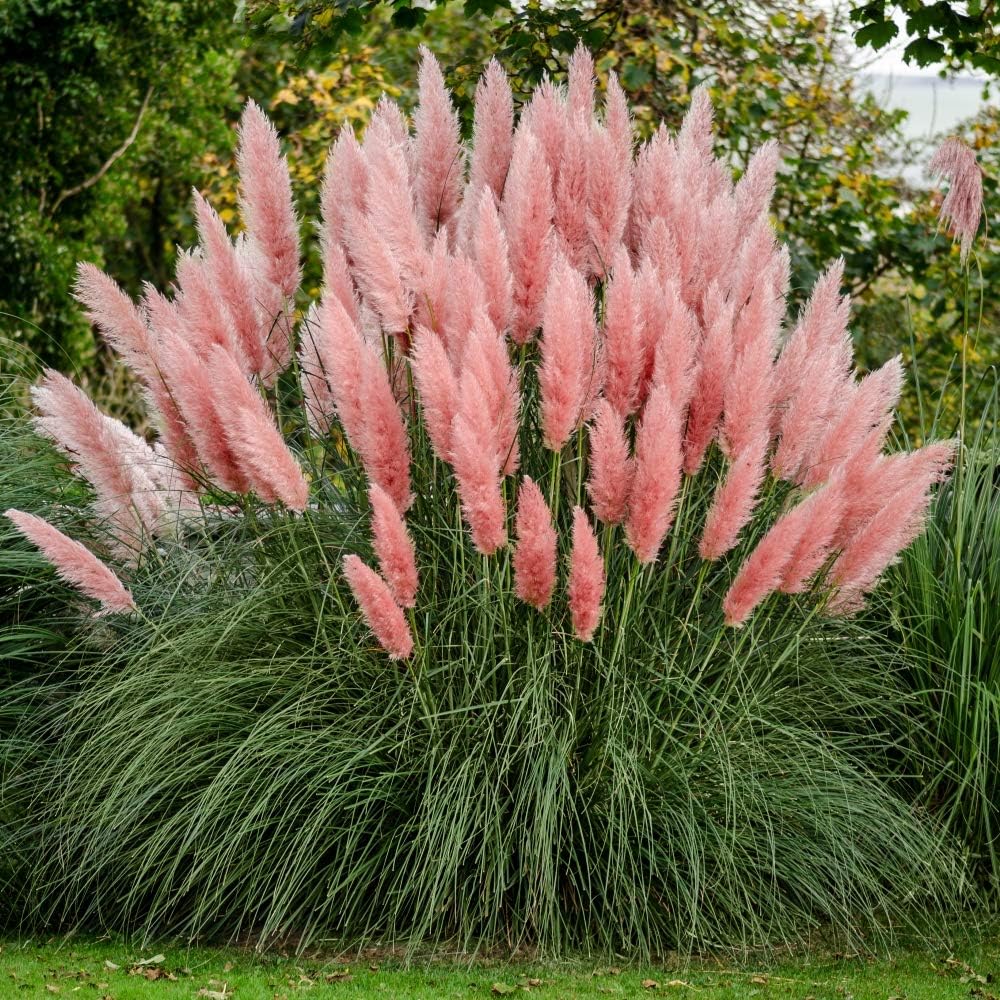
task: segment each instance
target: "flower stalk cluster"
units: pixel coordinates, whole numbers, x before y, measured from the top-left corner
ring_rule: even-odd
[[[936,444],[902,455],[883,451],[903,378],[899,358],[860,379],[854,371],[839,260],[822,276],[793,328],[784,330],[790,261],[767,217],[779,157],[773,142],[760,148],[737,183],[713,151],[712,111],[706,90],[698,90],[677,136],[662,128],[637,148],[625,95],[612,74],[599,101],[591,56],[581,48],[573,56],[565,89],[545,81],[516,116],[510,85],[494,60],[477,87],[473,140],[466,146],[437,62],[424,50],[413,128],[400,108],[383,97],[361,141],[346,128],[330,150],[322,196],[323,291],[295,328],[301,274],[298,224],[278,137],[260,109],[248,104],[240,130],[243,232],[234,240],[208,203],[196,196],[200,245],[181,257],[173,296],[152,289],[135,304],[105,274],[81,264],[77,292],[89,315],[138,378],[159,429],[154,446],[96,410],[78,389],[53,372],[36,388],[37,423],[95,490],[94,516],[111,529],[110,557],[127,573],[159,534],[177,531],[183,512],[218,494],[251,495],[300,515],[319,500],[302,460],[279,427],[274,403],[296,371],[304,425],[318,442],[347,453],[367,480],[375,568],[352,553],[342,571],[372,631],[390,656],[405,660],[415,648],[409,611],[431,597],[420,574],[421,501],[459,508],[472,544],[487,561],[510,551],[512,593],[586,643],[600,627],[612,550],[630,550],[635,572],[654,572],[671,533],[683,529],[705,562],[721,560],[751,537],[759,539],[734,568],[722,611],[728,624],[741,625],[769,594],[811,591],[833,612],[855,611],[900,550],[921,530],[932,486],[948,472],[954,445]],[[129,609],[132,598],[21,516],[14,521],[67,576],[111,610]],[[722,467],[706,516],[676,524],[687,481]],[[752,523],[765,491],[782,482],[787,493],[784,510],[766,530]],[[431,461],[449,470],[449,495],[429,491]]]

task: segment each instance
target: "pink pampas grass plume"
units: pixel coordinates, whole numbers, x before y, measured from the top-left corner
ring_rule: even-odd
[[[53,441],[57,448],[74,463],[74,470],[90,483],[96,494],[95,510],[105,520],[116,541],[115,551],[130,558],[138,554],[142,542],[160,531],[166,512],[166,502],[155,481],[156,457],[144,442],[121,423],[103,414],[83,391],[59,373],[47,370],[41,381],[31,389],[32,399],[40,414],[32,422],[39,433]]]
[[[449,223],[459,205],[464,168],[464,160],[460,139],[460,129],[457,113],[453,107],[437,60],[427,48],[422,46],[420,67],[418,77],[419,103],[414,115],[415,134],[414,143],[414,160],[416,167],[414,186],[421,227],[428,237]]]
[[[718,559],[735,545],[741,530],[751,518],[765,474],[766,456],[769,438],[763,434],[742,452],[736,455],[729,467],[725,479],[716,490],[699,545],[699,553],[702,559],[711,560]]]
[[[462,377],[460,389],[460,407],[453,421],[451,439],[452,464],[457,483],[463,514],[470,529],[475,546],[484,555],[490,555],[506,543],[506,513],[500,487],[502,458],[497,453],[494,429],[488,413],[486,399],[477,379],[467,371]]]
[[[644,368],[639,387],[639,395],[642,400],[652,384],[662,384],[668,388],[675,406],[682,411],[687,408],[693,390],[694,368],[696,345],[696,320],[683,301],[675,280],[663,284],[657,277],[656,270],[647,263],[640,270],[638,282],[640,301],[640,316],[642,324]]]
[[[811,494],[803,503],[809,505],[808,527],[795,547],[784,571],[779,589],[788,594],[805,592],[811,578],[821,569],[835,547],[838,535],[847,507],[844,490],[845,478],[841,473],[837,473],[818,490]]]
[[[511,88],[505,72],[497,60],[491,59],[477,85],[474,106],[473,144],[471,157],[469,191],[474,197],[481,197],[484,188],[488,188],[498,203],[501,200],[512,153],[514,112]]]
[[[510,363],[505,340],[482,316],[472,329],[463,357],[463,368],[475,376],[481,386],[495,429],[496,450],[501,461],[503,475],[511,475],[516,471],[519,461],[519,421],[520,393],[517,373]]]
[[[499,215],[491,193],[484,191],[480,197],[472,239],[472,251],[477,271],[485,293],[489,318],[494,327],[503,334],[510,326],[513,301],[513,281],[510,267],[508,246]]]
[[[419,288],[422,282],[426,256],[425,237],[415,211],[404,147],[387,138],[372,137],[369,133],[363,147],[369,167],[367,206],[367,218],[391,252],[404,285],[411,289]]]
[[[539,143],[531,132],[522,125],[515,136],[512,157],[505,187],[501,211],[508,243],[513,293],[512,337],[517,344],[524,344],[541,324],[541,315],[553,254],[552,218],[553,214],[552,176]]]
[[[217,344],[231,353],[244,370],[249,370],[250,366],[241,341],[232,321],[230,313],[220,295],[215,274],[207,266],[207,261],[201,256],[181,252],[178,256],[176,268],[176,282],[178,293],[175,301],[179,315],[185,327],[188,342],[200,357],[204,357],[212,346]]]
[[[321,378],[328,383],[337,414],[348,440],[356,451],[360,451],[365,425],[365,401],[363,395],[363,374],[366,345],[357,327],[336,297],[327,297],[321,302],[316,324],[308,327],[309,350],[314,351],[319,370],[309,369],[309,377]],[[316,399],[322,400],[322,387],[318,385]]]
[[[639,303],[635,277],[626,249],[621,246],[615,254],[611,280],[606,284],[603,339],[605,365],[604,396],[621,415],[628,415],[635,411],[638,400],[638,382],[642,366],[642,342]]]
[[[255,287],[255,297],[262,312],[262,340],[265,358],[261,375],[265,384],[271,384],[291,359],[291,312],[301,279],[299,234],[287,164],[281,154],[277,132],[264,113],[253,101],[248,101],[240,122],[237,158],[241,184],[240,207],[246,226],[246,240],[240,245]]]
[[[809,488],[825,481],[837,465],[847,460],[861,448],[871,433],[876,432],[881,442],[891,425],[891,414],[899,400],[904,378],[901,357],[897,355],[878,369],[868,374],[858,383],[847,382],[843,384],[835,401],[836,409],[829,414],[825,429],[814,447],[803,458],[800,477],[801,484]]]
[[[564,258],[559,258],[553,266],[544,303],[541,360],[538,375],[541,397],[542,422],[545,447],[555,451],[560,450],[578,426],[592,381],[595,358],[595,330],[592,295],[583,276],[572,268]]]
[[[836,590],[827,608],[833,613],[851,613],[861,606],[865,594],[872,590],[883,572],[923,529],[931,497],[931,487],[946,477],[953,460],[956,442],[949,441],[935,444],[909,454],[905,459],[905,471],[894,494],[886,498],[881,509],[848,543],[835,561],[830,574],[830,581]]]
[[[410,357],[411,368],[422,406],[424,421],[431,444],[438,457],[447,462],[451,462],[451,446],[452,424],[457,411],[459,400],[458,383],[443,343],[438,335],[425,327],[419,327],[413,341]]]
[[[518,491],[515,529],[517,541],[512,558],[515,590],[521,600],[541,610],[547,606],[552,596],[556,578],[556,556],[557,538],[549,508],[539,488],[530,477],[524,477]]]
[[[199,357],[190,345],[173,331],[164,331],[160,336],[159,366],[171,397],[175,402],[183,419],[186,432],[194,443],[200,461],[208,476],[224,489],[238,494],[248,490],[248,480],[224,430],[223,421],[227,421],[234,411],[220,412],[219,404],[227,389],[215,383],[210,368],[211,353],[204,359]],[[242,369],[233,361],[241,383],[246,381]],[[229,351],[216,347],[219,351],[232,360]]]
[[[601,616],[601,605],[605,589],[605,567],[593,529],[584,511],[578,506],[574,507],[573,540],[567,589],[569,607],[575,633],[582,642],[590,642]]]
[[[750,225],[767,212],[773,196],[776,175],[780,160],[780,151],[776,141],[770,140],[762,145],[752,156],[744,173],[735,187],[734,196],[740,233],[746,234]]]
[[[214,289],[221,299],[227,312],[242,357],[246,359],[249,372],[259,375],[264,367],[264,351],[259,320],[256,312],[253,282],[236,250],[220,217],[199,193],[194,192],[194,201],[199,236],[204,252],[204,270],[210,288]]]
[[[842,262],[838,262],[821,278],[795,330],[783,348],[775,369],[775,400],[778,408],[777,425],[779,440],[771,461],[772,469],[779,478],[795,479],[806,456],[814,453],[831,417],[836,411],[836,400],[851,379],[852,345],[847,328],[848,298],[839,296],[839,284]]]
[[[626,540],[641,563],[653,563],[673,519],[683,460],[682,447],[682,417],[664,386],[655,386],[650,393],[636,434],[635,457],[635,471],[625,525]]]
[[[407,427],[393,391],[383,358],[367,345],[362,352],[362,360],[360,396],[363,407],[363,427],[359,451],[366,471],[370,479],[388,494],[401,512],[405,512],[411,505],[413,498],[410,488],[410,454]]]
[[[733,303],[723,301],[717,286],[713,286],[707,295],[706,330],[697,349],[697,361],[684,444],[684,471],[689,475],[695,474],[700,468],[707,450],[715,436],[724,408],[725,389],[732,360]]]
[[[982,172],[973,149],[960,139],[952,137],[945,140],[932,157],[928,169],[933,176],[948,179],[950,187],[939,209],[939,217],[942,223],[949,225],[954,238],[961,241],[961,254],[964,263],[976,234],[982,214]]]
[[[324,268],[327,256],[334,247],[345,245],[346,217],[356,212],[364,213],[367,200],[368,168],[359,143],[350,124],[344,124],[327,155],[321,192],[321,216],[320,241],[324,259]]]
[[[571,115],[582,117],[589,121],[593,117],[595,88],[594,67],[593,55],[581,42],[573,52],[568,65],[567,74],[567,99],[568,109]]]
[[[828,553],[836,526],[836,518],[843,508],[838,486],[825,486],[782,514],[757,545],[738,573],[723,602],[726,625],[741,625],[762,600],[780,588],[791,592],[800,588],[803,582],[820,568]]]
[[[612,524],[621,522],[625,517],[634,475],[634,464],[629,452],[629,444],[625,431],[624,416],[606,399],[600,399],[595,409],[595,418],[589,430],[589,464],[590,474],[587,484],[587,488],[595,515],[604,523]]]
[[[84,305],[87,318],[98,327],[107,342],[134,372],[145,379],[152,375],[151,359],[152,347],[145,318],[132,300],[113,279],[92,264],[80,262],[77,266],[76,280],[73,292],[75,298]]]
[[[287,164],[281,154],[278,134],[260,107],[251,100],[247,104],[240,122],[237,158],[242,188],[240,205],[248,233],[261,252],[266,280],[287,300],[293,299],[301,280],[299,236]]]
[[[631,168],[633,149],[633,122],[627,98],[614,71],[609,72],[604,105],[604,125],[612,140],[619,167],[631,174]]]
[[[368,217],[354,210],[345,219],[345,245],[353,266],[353,275],[366,301],[378,315],[385,330],[393,335],[401,335],[407,330],[414,307],[412,290],[404,286],[399,265],[389,245]]]
[[[415,607],[418,579],[414,546],[404,521],[391,497],[375,484],[369,488],[369,498],[372,508],[372,528],[373,546],[381,572],[397,603],[404,608]]]
[[[593,126],[588,146],[586,227],[590,245],[591,271],[602,278],[611,267],[617,249],[625,237],[631,201],[631,178],[627,163],[623,164],[613,136],[608,130]]]
[[[366,622],[380,644],[392,659],[402,660],[408,658],[413,650],[413,637],[403,612],[394,599],[391,590],[383,579],[357,556],[352,554],[345,557],[343,563],[344,575]]]
[[[589,120],[578,115],[566,123],[564,131],[565,138],[559,171],[554,184],[554,219],[559,250],[569,261],[573,267],[582,271],[588,268],[591,251],[587,222],[588,198],[588,175],[590,156],[591,125]]]
[[[308,485],[300,467],[289,450],[267,406],[245,377],[230,354],[217,346],[212,351],[208,368],[214,388],[217,414],[216,433],[221,429],[241,473],[254,491],[266,502],[280,501],[292,511],[303,512],[308,504]]]
[[[53,566],[59,576],[86,596],[101,603],[104,613],[125,612],[136,609],[133,598],[112,570],[81,544],[67,536],[42,518],[14,509],[8,509],[4,514],[23,536],[36,546]]]

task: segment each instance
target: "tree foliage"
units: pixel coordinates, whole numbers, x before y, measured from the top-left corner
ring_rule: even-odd
[[[905,34],[908,40],[903,52],[904,61],[920,66],[939,65],[944,69],[955,70],[965,66],[993,76],[1000,76],[1000,7],[988,0],[975,0],[959,3],[942,0],[928,4],[922,0],[875,0],[854,7],[850,17],[857,25],[854,38],[859,46],[880,50],[898,37],[901,31],[896,17],[903,20]]]

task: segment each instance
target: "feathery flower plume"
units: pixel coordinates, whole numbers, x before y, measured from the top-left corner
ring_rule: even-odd
[[[199,237],[204,251],[204,272],[209,288],[214,289],[221,299],[232,327],[238,347],[237,355],[245,359],[250,373],[259,375],[265,369],[265,358],[260,321],[256,311],[253,282],[236,250],[220,217],[202,196],[195,190],[194,201]]]
[[[231,353],[245,371],[249,369],[249,364],[229,313],[214,281],[214,274],[208,269],[206,259],[195,253],[189,254],[181,252],[178,256],[176,271],[177,296],[174,303],[185,331],[185,339],[200,357],[205,357],[213,345],[219,345]]]
[[[616,74],[609,71],[605,97],[604,124],[612,140],[615,152],[615,157],[621,169],[631,175],[632,167],[633,122],[627,99]]]
[[[800,586],[802,582],[818,570],[828,552],[836,525],[834,519],[842,507],[837,487],[825,486],[788,510],[779,518],[755,548],[738,573],[722,603],[726,622],[730,626],[742,624],[761,601],[776,590]]]
[[[898,402],[903,382],[902,358],[897,355],[878,369],[868,374],[857,385],[849,381],[843,384],[837,398],[837,411],[831,412],[824,431],[813,449],[804,455],[800,478],[803,486],[810,488],[826,480],[834,468],[857,452],[871,433],[876,432],[880,443],[891,425],[891,413]]]
[[[568,602],[575,633],[581,641],[590,642],[601,616],[601,605],[605,589],[605,567],[593,529],[584,511],[578,506],[574,507],[573,540],[567,589]]]
[[[581,117],[574,117],[566,123],[564,130],[565,138],[559,172],[554,183],[554,221],[559,252],[566,257],[574,268],[583,271],[587,270],[592,251],[588,229],[588,172],[590,161],[591,127],[589,122]]]
[[[589,461],[590,475],[587,486],[594,512],[598,519],[607,524],[619,523],[625,518],[634,475],[634,464],[629,452],[629,444],[625,432],[624,416],[605,398],[597,402],[594,421],[589,429]]]
[[[291,510],[302,513],[308,504],[308,486],[301,469],[286,445],[271,413],[261,397],[249,383],[230,354],[219,347],[214,347],[209,362],[208,369],[215,393],[217,414],[216,433],[220,430],[237,462],[240,473],[265,502],[280,501]]]
[[[976,234],[982,214],[982,171],[977,161],[974,150],[959,138],[952,137],[945,140],[932,157],[928,169],[933,176],[948,179],[950,187],[939,209],[939,217],[942,222],[950,226],[953,237],[961,241],[961,254],[964,263]]]
[[[419,103],[414,115],[415,132],[414,155],[416,170],[414,185],[421,226],[428,237],[450,222],[459,204],[464,167],[458,116],[453,106],[437,60],[427,48],[422,45],[420,67],[418,77]]]
[[[431,444],[436,454],[446,462],[451,462],[451,444],[452,424],[457,411],[459,400],[458,383],[441,339],[437,334],[425,327],[419,327],[415,335],[409,361],[423,410],[424,421]]]
[[[224,430],[233,411],[220,412],[219,403],[227,388],[214,384],[209,365],[212,354],[206,359],[200,358],[191,346],[173,330],[165,330],[160,334],[159,367],[168,390],[180,413],[187,433],[193,442],[200,462],[208,476],[224,489],[238,494],[248,490],[248,480]],[[242,370],[233,362],[240,374],[239,382],[246,382]],[[231,355],[222,348],[214,347],[219,351],[231,359]]]
[[[638,400],[637,391],[642,362],[642,342],[639,318],[639,304],[634,273],[626,249],[621,247],[616,252],[610,281],[606,284],[603,338],[605,365],[604,396],[619,413],[628,415],[635,411]]]
[[[705,453],[715,436],[724,408],[725,389],[732,360],[732,333],[734,312],[733,303],[724,301],[718,287],[713,284],[706,297],[706,329],[697,349],[697,364],[684,442],[684,470],[689,476],[697,473],[703,461]]]
[[[501,210],[508,242],[513,292],[513,309],[511,336],[517,344],[524,344],[541,324],[541,311],[547,285],[553,250],[552,220],[553,210],[552,176],[539,144],[532,132],[522,123],[515,136],[511,161],[504,192]]]
[[[581,42],[574,51],[569,61],[567,72],[567,97],[568,109],[571,115],[581,117],[589,121],[593,117],[595,85],[593,56]]]
[[[412,291],[404,285],[398,263],[390,247],[368,217],[357,211],[352,211],[345,218],[344,227],[346,248],[353,265],[355,278],[365,300],[378,315],[384,328],[391,334],[400,335],[408,328],[414,304]]]
[[[84,392],[59,373],[49,370],[30,393],[39,414],[33,421],[36,431],[51,440],[60,451],[74,463],[74,470],[90,483],[96,494],[95,509],[116,540],[115,552],[133,559],[145,541],[161,530],[166,512],[166,503],[154,479],[156,458],[147,445],[121,423],[101,413]]]
[[[366,344],[362,354],[360,398],[364,407],[363,426],[359,451],[366,471],[370,479],[388,493],[400,512],[407,511],[413,500],[410,485],[410,455],[407,428],[395,395],[382,357]]]
[[[418,579],[414,545],[402,516],[391,497],[377,485],[372,485],[369,490],[369,498],[372,508],[372,530],[373,546],[381,572],[397,603],[404,608],[415,607]]]
[[[513,284],[508,252],[508,246],[499,215],[491,194],[485,190],[480,196],[472,239],[472,251],[479,277],[483,285],[489,318],[494,327],[502,333],[510,326],[513,301]]]
[[[735,456],[722,483],[717,489],[707,517],[699,547],[701,558],[707,560],[716,560],[732,548],[736,543],[739,533],[749,520],[756,505],[760,488],[766,472],[766,456],[769,440],[767,435],[763,434],[751,442],[746,449]]]
[[[883,572],[922,530],[931,498],[930,488],[946,476],[953,460],[956,442],[948,441],[928,446],[907,455],[901,464],[904,468],[897,491],[885,499],[882,508],[846,545],[834,563],[830,575],[830,582],[837,590],[827,607],[833,613],[850,613],[860,607],[864,595],[872,589]]]
[[[780,160],[780,151],[776,140],[768,140],[752,155],[744,173],[735,187],[734,195],[739,231],[745,234],[751,225],[767,212],[773,196],[776,175]]]
[[[515,529],[517,540],[512,559],[515,590],[520,599],[540,610],[545,608],[551,599],[556,579],[556,556],[557,538],[549,508],[538,486],[531,478],[526,476],[521,482],[518,493]]]
[[[321,192],[321,219],[320,240],[323,253],[325,270],[327,257],[334,247],[344,246],[346,238],[346,221],[349,215],[364,212],[367,200],[367,165],[359,143],[350,124],[345,124],[341,129],[327,156]]]
[[[811,578],[821,569],[835,547],[837,536],[847,508],[844,491],[845,480],[842,471],[838,470],[822,487],[810,495],[805,502],[810,505],[808,527],[795,547],[784,571],[779,589],[786,594],[805,592]]]
[[[252,101],[248,101],[240,122],[237,158],[241,182],[240,207],[246,226],[249,257],[255,264],[253,276],[256,286],[256,295],[264,310],[265,353],[268,359],[264,374],[265,381],[270,382],[286,367],[291,355],[291,335],[289,313],[301,280],[299,235],[287,163],[281,155],[277,132],[262,110]]]
[[[470,166],[469,190],[465,197],[482,198],[483,188],[488,188],[498,203],[501,200],[512,153],[514,112],[511,88],[505,72],[494,57],[487,66],[476,87],[474,107],[473,145]]]
[[[506,513],[500,487],[502,459],[497,453],[495,434],[488,412],[484,393],[477,379],[466,371],[461,380],[459,409],[453,420],[451,439],[452,462],[464,517],[470,528],[475,546],[484,555],[491,555],[506,542]]]
[[[775,368],[775,398],[779,440],[771,461],[772,468],[777,477],[791,480],[796,478],[807,455],[814,454],[831,418],[836,416],[836,400],[844,391],[844,386],[851,381],[852,350],[847,325],[848,300],[838,295],[840,268],[836,266],[820,279],[796,329],[785,345]]]
[[[77,266],[74,296],[84,305],[87,318],[98,327],[107,342],[130,368],[144,379],[151,375],[152,345],[144,317],[133,301],[114,280],[92,264],[81,262]]]
[[[14,509],[9,509],[4,513],[22,535],[38,548],[55,569],[59,576],[86,596],[100,602],[104,613],[125,612],[136,609],[133,598],[112,570],[80,543],[70,538],[42,518]]]
[[[518,439],[520,396],[517,374],[510,364],[505,341],[482,316],[472,328],[463,358],[463,367],[478,380],[495,427],[495,447],[502,464],[503,475],[509,475],[516,471],[519,461],[519,443]]]
[[[682,447],[682,417],[665,386],[656,385],[650,393],[636,434],[635,455],[635,471],[625,525],[626,540],[642,564],[654,562],[673,519],[683,460]]]
[[[657,280],[655,268],[644,266],[640,270],[638,282],[640,301],[640,316],[643,326],[643,346],[644,368],[639,387],[640,398],[644,398],[652,384],[662,384],[668,388],[675,407],[682,411],[687,408],[693,389],[696,342],[696,322],[693,315],[683,302],[676,282],[672,281],[662,284]]]
[[[631,201],[631,179],[629,170],[624,169],[614,138],[610,131],[593,126],[589,142],[587,171],[586,229],[590,248],[590,270],[602,279],[611,267],[617,250],[624,240]]]
[[[395,601],[387,583],[357,556],[352,554],[345,557],[343,563],[344,575],[366,622],[380,644],[392,659],[402,660],[408,658],[413,650],[413,640],[409,625],[402,611]]]
[[[593,300],[584,277],[561,256],[553,266],[544,302],[541,360],[538,375],[541,397],[542,421],[545,447],[555,451],[560,450],[575,430],[582,416],[593,374],[595,343]]]

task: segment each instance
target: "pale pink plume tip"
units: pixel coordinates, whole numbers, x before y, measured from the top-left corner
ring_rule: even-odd
[[[418,578],[414,545],[402,516],[391,497],[377,485],[372,485],[369,490],[369,498],[372,508],[372,530],[373,546],[383,576],[400,606],[407,608],[415,606]]]
[[[105,613],[133,611],[136,606],[131,595],[112,570],[80,543],[70,538],[42,518],[14,509],[9,509],[4,513],[21,534],[36,546],[54,567],[58,575],[86,596],[100,602]]]
[[[961,249],[963,261],[967,256],[977,231],[982,213],[983,192],[982,187],[982,172],[973,149],[960,139],[953,137],[945,140],[932,157],[929,166],[930,174],[949,180],[950,188],[939,209],[940,220],[950,226],[953,237],[961,241]]]
[[[567,589],[569,607],[575,633],[580,640],[586,642],[590,641],[599,622],[606,581],[604,564],[595,534],[585,512],[579,507],[574,507],[573,540]]]
[[[392,659],[406,659],[413,651],[413,637],[408,623],[386,582],[357,556],[352,554],[345,557],[343,563],[344,575],[368,625],[379,642]]]
[[[516,520],[517,543],[513,555],[514,580],[517,597],[540,610],[549,604],[554,587],[556,576],[556,553],[557,537],[552,522],[551,512],[537,484],[528,476],[522,480],[518,493]]]

